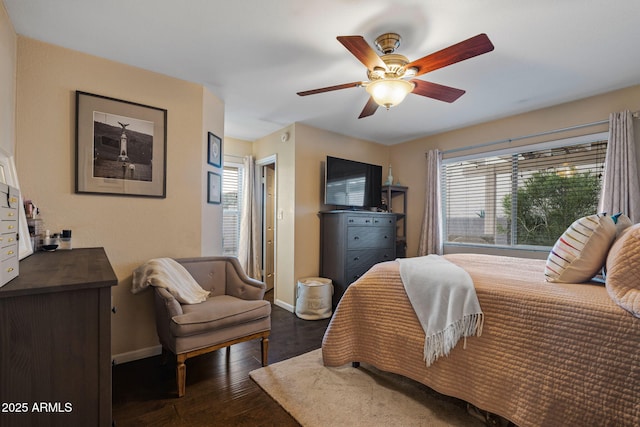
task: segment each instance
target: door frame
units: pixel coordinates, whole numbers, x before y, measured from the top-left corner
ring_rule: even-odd
[[[256,168],[255,173],[261,177],[260,198],[261,225],[261,234],[262,260],[261,264],[263,277],[265,280],[266,238],[265,240],[266,230],[266,224],[264,220],[265,216],[265,192],[264,171],[268,166],[273,165],[274,171],[274,198],[273,215],[274,221],[273,225],[274,231],[273,248],[274,260],[273,258],[274,272],[274,285],[273,289],[275,302],[277,291],[278,257],[277,234],[277,228],[278,219],[277,215],[278,209],[278,190],[277,155],[274,154],[258,160],[254,163]]]

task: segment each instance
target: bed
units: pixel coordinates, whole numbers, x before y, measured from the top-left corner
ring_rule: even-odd
[[[325,366],[339,366],[354,362],[366,362],[382,370],[409,377],[443,394],[462,399],[481,409],[508,419],[520,427],[537,426],[640,426],[640,320],[614,302],[603,284],[593,282],[574,284],[548,283],[544,277],[545,261],[475,254],[444,255],[447,260],[461,267],[471,275],[484,316],[484,324],[481,336],[467,337],[465,349],[461,342],[446,356],[427,367],[423,359],[424,332],[408,299],[399,274],[399,262],[393,261],[377,264],[349,287],[339,304],[323,339],[322,353]]]

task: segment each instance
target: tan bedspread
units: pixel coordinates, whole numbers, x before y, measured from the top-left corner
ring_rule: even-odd
[[[519,426],[640,426],[640,320],[613,303],[602,284],[551,284],[544,280],[544,261],[473,254],[446,255],[446,258],[468,271],[473,280],[485,319],[482,336],[467,338],[467,349],[459,344],[447,357],[443,357],[427,368],[423,359],[424,333],[405,293],[395,261],[378,264],[347,289],[324,336],[322,348],[325,366],[338,366],[355,361],[370,363],[380,369],[409,377],[445,394],[462,399],[490,412],[503,416]]]

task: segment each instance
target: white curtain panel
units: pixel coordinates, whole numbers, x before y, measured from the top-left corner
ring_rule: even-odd
[[[634,224],[640,221],[640,190],[635,145],[633,117],[631,112],[627,111],[612,113],[609,118],[610,126],[605,165],[605,170],[599,208],[599,212],[606,212],[610,214],[623,213],[629,217]]]
[[[440,196],[440,172],[442,160],[442,154],[439,150],[435,149],[427,152],[427,172],[425,198],[425,206],[418,251],[418,255],[422,256],[430,254],[436,254],[441,255],[443,252],[441,199]]]
[[[259,177],[256,176],[256,166],[253,156],[246,156],[243,161],[244,168],[243,181],[243,193],[238,252],[238,259],[242,267],[248,276],[262,281],[261,261],[262,257],[261,242],[260,188]]]

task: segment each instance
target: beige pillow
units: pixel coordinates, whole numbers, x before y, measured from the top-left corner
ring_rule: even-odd
[[[624,230],[622,234],[613,245],[610,250],[606,261],[607,273],[605,286],[609,294],[614,301],[623,308],[631,313],[636,317],[640,317],[640,224],[636,224]]]
[[[619,214],[617,215],[616,216],[616,220],[614,220],[614,221],[616,225],[616,237],[619,237],[624,230],[633,225],[633,224],[629,217],[623,214]]]
[[[605,214],[594,214],[576,220],[563,234],[557,241],[548,256],[545,268],[546,281],[564,283],[581,283],[589,280],[602,268],[605,263],[608,251],[616,236],[616,226],[611,217]]]

